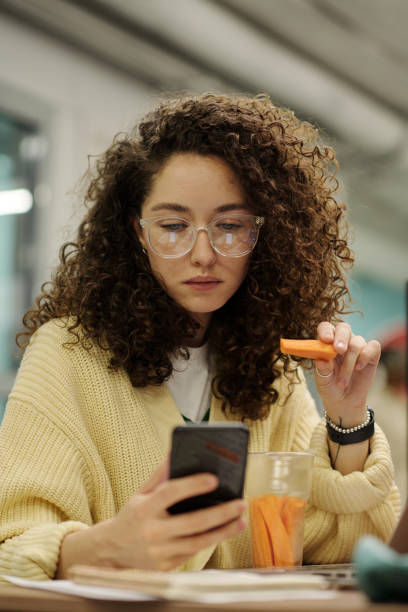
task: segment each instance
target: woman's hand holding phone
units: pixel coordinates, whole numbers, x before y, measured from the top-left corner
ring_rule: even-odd
[[[139,492],[131,497],[114,518],[104,521],[84,530],[69,534],[64,538],[61,548],[60,561],[57,578],[64,578],[70,566],[77,563],[124,568],[133,568],[166,571],[174,569],[202,550],[236,535],[245,528],[246,522],[242,515],[247,505],[241,498],[200,510],[174,515],[168,513],[167,508],[184,499],[216,490],[219,480],[212,474],[197,474],[180,478],[168,479],[168,460],[165,460],[155,471]]]
[[[121,555],[126,566],[143,567],[147,569],[164,570],[174,569],[199,551],[235,535],[244,528],[245,524],[242,514],[245,509],[245,501],[235,500],[209,508],[171,516],[166,509],[185,498],[206,493],[217,488],[218,478],[212,474],[199,474],[163,481],[163,464],[151,477],[139,494],[135,495],[117,515],[118,534],[126,541],[126,546]],[[134,542],[132,546],[127,545],[131,536]]]

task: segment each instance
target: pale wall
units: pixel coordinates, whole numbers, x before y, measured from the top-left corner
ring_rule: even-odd
[[[46,132],[48,141],[48,152],[44,160],[41,183],[46,186],[38,215],[36,264],[34,293],[38,291],[39,284],[48,278],[51,269],[55,263],[59,246],[69,235],[82,212],[79,208],[78,199],[72,192],[87,167],[87,155],[102,152],[110,143],[114,134],[131,126],[151,104],[154,93],[144,85],[119,73],[43,34],[2,16],[0,20],[0,109],[40,122]]]

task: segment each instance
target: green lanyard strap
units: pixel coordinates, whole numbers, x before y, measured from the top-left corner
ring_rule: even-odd
[[[202,419],[201,423],[202,422],[207,422],[209,421],[210,409],[211,408],[209,408]],[[185,422],[193,422],[193,421],[184,415],[182,413],[182,416]]]

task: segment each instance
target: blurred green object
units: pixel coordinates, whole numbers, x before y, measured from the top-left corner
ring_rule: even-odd
[[[371,600],[378,602],[383,601],[408,602],[408,554],[399,554],[374,536],[364,536],[359,541],[353,553],[353,561],[356,566],[356,576],[360,587]]]

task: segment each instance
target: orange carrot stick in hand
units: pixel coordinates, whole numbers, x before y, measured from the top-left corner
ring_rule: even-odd
[[[319,359],[329,361],[335,358],[337,354],[332,344],[328,344],[318,340],[307,340],[287,339],[281,338],[280,343],[280,349],[282,353],[290,354],[295,356],[313,359]]]

